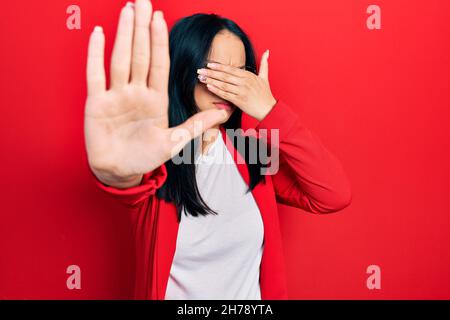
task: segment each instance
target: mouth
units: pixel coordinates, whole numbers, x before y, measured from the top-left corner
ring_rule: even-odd
[[[226,109],[224,110],[230,111],[232,110],[234,106],[230,103],[226,102],[213,102],[213,103],[217,108],[222,109]]]

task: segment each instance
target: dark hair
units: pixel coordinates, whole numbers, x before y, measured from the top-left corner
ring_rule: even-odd
[[[174,127],[184,122],[198,111],[194,96],[194,89],[197,83],[197,69],[205,66],[213,39],[221,30],[228,30],[242,40],[245,48],[246,60],[245,64],[256,73],[256,64],[254,50],[248,37],[236,23],[226,18],[221,17],[215,14],[207,14],[197,13],[177,21],[171,30],[169,38],[170,58],[169,95],[169,127]],[[197,138],[190,141],[180,153],[181,156],[187,149],[191,150],[191,161],[187,163],[176,164],[170,159],[165,163],[168,175],[166,181],[157,191],[156,196],[169,202],[173,202],[177,206],[178,221],[180,221],[182,209],[194,216],[212,214],[218,214],[205,203],[200,194],[197,185],[193,152],[198,144]],[[260,182],[265,180],[265,176],[261,174],[262,165],[259,158],[249,163],[248,148],[255,144],[249,142],[255,137],[241,135],[235,138],[246,140],[242,142],[245,146],[245,161],[249,171],[250,181],[247,193],[253,189]],[[237,129],[241,128],[242,111],[237,107],[226,123],[221,125],[226,129]],[[237,146],[236,139],[232,139],[235,149]]]

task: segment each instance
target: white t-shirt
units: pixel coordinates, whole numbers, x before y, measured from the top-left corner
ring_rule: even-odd
[[[169,300],[178,299],[192,300],[197,299],[206,299],[210,300],[223,299],[235,300],[240,299],[261,300],[259,280],[260,265],[263,251],[264,227],[260,212],[251,192],[245,193],[248,188],[223,140],[221,131],[204,155],[197,149],[196,156],[197,169],[196,178],[200,194],[209,207],[219,214],[197,215],[199,216],[186,215],[183,211],[179,228],[175,253],[168,282],[165,299]]]

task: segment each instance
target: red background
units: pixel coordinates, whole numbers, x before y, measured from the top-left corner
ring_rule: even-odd
[[[294,299],[325,298],[391,299],[406,298],[450,298],[450,201],[448,183],[450,179],[450,99],[449,0],[410,1],[365,0],[263,1],[259,0],[169,1],[154,0],[154,8],[163,10],[171,28],[175,20],[195,12],[218,13],[234,20],[248,32],[257,50],[258,59],[266,48],[270,49],[270,80],[273,94],[290,104],[304,121],[341,160],[350,178],[353,191],[353,204],[340,213],[320,216],[306,213],[298,209],[280,206],[281,221],[288,276],[290,297]],[[132,298],[134,276],[133,240],[128,218],[124,211],[91,184],[86,163],[83,136],[86,49],[89,33],[96,24],[103,25],[107,39],[107,68],[119,12],[124,1],[98,0],[48,1],[9,1],[2,3],[0,22],[2,45],[0,52],[1,76],[1,95],[0,138],[1,144],[0,299],[80,299]],[[66,9],[71,3],[81,6],[81,30],[67,30],[66,25]],[[371,3],[381,6],[382,30],[368,30],[366,9]],[[366,286],[366,267],[373,264],[381,266],[381,290],[369,290]],[[68,290],[66,269],[71,263],[81,267],[81,290]]]

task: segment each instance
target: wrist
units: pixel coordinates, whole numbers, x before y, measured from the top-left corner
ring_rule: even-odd
[[[278,101],[277,99],[273,98],[273,100],[265,106],[259,109],[260,111],[258,115],[254,118],[260,122],[267,116],[274,107]]]
[[[100,171],[95,169],[91,167],[92,171],[99,181],[103,183],[104,185],[122,189],[138,186],[142,182],[143,175],[118,176],[112,173],[100,170]]]

